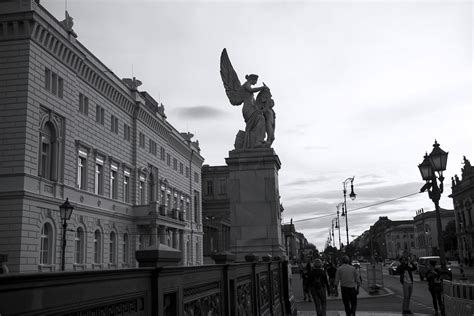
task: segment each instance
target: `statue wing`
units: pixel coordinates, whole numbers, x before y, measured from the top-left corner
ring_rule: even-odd
[[[229,100],[232,105],[239,105],[243,103],[244,97],[244,92],[239,79],[231,63],[227,53],[226,49],[224,48],[221,55],[220,64],[220,72],[224,87]]]

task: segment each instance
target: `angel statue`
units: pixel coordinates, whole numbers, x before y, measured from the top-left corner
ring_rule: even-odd
[[[220,64],[220,71],[225,90],[231,104],[235,106],[243,104],[242,113],[246,124],[245,131],[239,131],[236,137],[235,145],[235,149],[241,149],[270,147],[274,140],[275,118],[275,114],[273,110],[274,102],[269,88],[264,84],[260,87],[251,87],[257,83],[258,75],[254,74],[245,75],[246,81],[242,85],[229,59],[226,49],[224,48],[221,55]],[[255,100],[254,96],[254,92],[259,92]]]

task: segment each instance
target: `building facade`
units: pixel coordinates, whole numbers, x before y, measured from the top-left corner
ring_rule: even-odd
[[[204,237],[204,259],[206,263],[215,263],[212,259],[213,254],[230,250],[230,211],[228,191],[228,183],[229,175],[227,166],[215,166],[203,165],[202,170],[202,210]]]
[[[464,157],[464,166],[462,169],[461,180],[456,174],[452,181],[452,193],[450,196],[453,200],[455,218],[456,234],[458,242],[460,261],[469,266],[474,266],[474,216],[472,208],[472,205],[474,197],[474,168],[466,157]]]
[[[402,224],[388,228],[385,233],[386,235],[386,244],[387,258],[397,258],[403,255],[409,255],[413,254],[415,247],[415,240],[413,228],[413,223],[408,223]]]
[[[423,209],[419,210],[414,218],[415,249],[414,254],[419,257],[424,256],[432,256],[439,255],[439,250],[438,235],[436,213],[435,211],[430,211],[426,212]],[[442,229],[446,228],[447,224],[454,219],[454,214],[453,210],[440,209],[441,223]],[[448,257],[452,254],[447,253]]]
[[[160,243],[182,251],[181,265],[202,264],[201,169],[203,161],[198,144],[189,133],[179,133],[166,119],[163,106],[159,104],[147,93],[138,91],[139,81],[135,79],[120,79],[78,41],[69,16],[61,23],[36,1],[24,0],[0,1],[0,130],[0,253],[8,255],[8,266],[12,272],[55,271],[61,264],[62,222],[57,208],[67,199],[75,207],[71,219],[67,222],[65,264],[67,270],[119,268],[135,266],[134,250]]]

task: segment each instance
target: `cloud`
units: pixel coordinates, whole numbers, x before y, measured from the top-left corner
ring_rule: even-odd
[[[206,120],[214,118],[226,116],[227,113],[219,109],[209,106],[202,105],[200,106],[195,106],[175,109],[174,111],[182,118],[189,119],[202,120]]]

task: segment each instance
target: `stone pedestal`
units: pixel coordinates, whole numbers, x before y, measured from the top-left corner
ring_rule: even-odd
[[[177,266],[181,258],[181,251],[175,249],[167,246],[163,244],[157,244],[135,252],[135,256],[140,268],[143,267],[152,267],[173,266]]]
[[[230,238],[231,242],[230,251],[235,254],[237,262],[245,262],[245,255],[252,254],[261,257],[269,255],[273,257],[281,256],[285,254],[281,233],[280,202],[278,184],[278,172],[281,164],[279,159],[272,148],[260,148],[262,149],[240,150],[230,151],[226,162],[229,168],[229,189],[230,219],[231,223]]]

